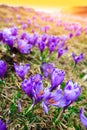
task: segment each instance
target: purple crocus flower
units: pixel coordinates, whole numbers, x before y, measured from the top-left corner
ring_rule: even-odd
[[[77,30],[75,36],[80,36],[81,34],[81,30],[79,30],[81,29]]]
[[[65,76],[65,72],[62,70],[57,69],[59,68],[54,68],[53,72],[51,74],[51,85],[50,89],[51,91],[57,87],[59,86],[57,85],[60,85],[64,79]]]
[[[23,40],[25,40],[29,43],[27,44],[35,45],[37,42],[38,38],[38,34],[36,33],[32,34],[34,35],[29,35],[29,34],[25,32],[23,33],[22,33],[20,38]]]
[[[16,27],[12,27],[11,29],[10,27],[11,35],[13,36],[17,36],[18,33],[18,29]]]
[[[38,38],[38,34],[36,33],[34,33],[32,37],[31,35],[29,39],[28,38],[28,43],[29,43],[35,46],[37,43]]]
[[[51,75],[52,71],[53,71],[54,67],[53,63],[48,63],[48,64],[45,62],[44,61],[41,65],[41,67],[40,67],[42,72],[43,72],[45,78],[46,78]]]
[[[61,38],[62,41],[64,42],[68,40],[69,38],[69,36],[67,35],[63,35]]]
[[[74,31],[77,31],[79,27],[79,25],[78,24],[74,24]]]
[[[31,33],[35,33],[34,27],[32,30],[31,28]]]
[[[3,79],[5,74],[7,70],[7,66],[5,62],[2,60],[0,60],[0,78]]]
[[[0,118],[0,130],[7,130],[6,126],[5,122],[4,124]]]
[[[44,51],[46,46],[45,42],[41,41],[38,41],[38,47],[41,53],[43,53],[43,51]]]
[[[81,92],[81,87],[76,84],[78,83],[73,83],[70,79],[66,84],[65,88],[64,89],[64,95],[66,99],[66,100],[70,100],[71,102],[71,103],[75,101],[75,99],[76,101],[79,96],[80,96]]]
[[[32,80],[30,76],[29,78],[24,80],[21,85],[22,87],[22,89],[25,93],[26,94],[31,98],[33,98],[32,87]]]
[[[50,52],[51,54],[54,50],[55,52],[56,47],[59,43],[60,40],[59,37],[53,36],[53,35],[49,37],[47,46],[48,46]]]
[[[72,38],[73,37],[73,33],[71,33],[73,32],[69,33],[69,38]]]
[[[27,20],[28,23],[27,23],[29,27],[32,23],[32,21],[31,20]]]
[[[13,27],[15,28],[5,28],[2,32],[2,37],[3,37],[2,41],[5,43],[12,49],[16,39],[17,39],[17,28]]]
[[[75,67],[76,65],[76,64],[80,62],[84,57],[84,54],[82,53],[80,53],[79,57],[78,55],[77,57],[75,53],[72,53],[72,57],[75,63]]]
[[[36,104],[40,101],[41,101],[41,100],[43,96],[43,89],[42,76],[39,74],[35,74],[37,75],[31,76],[30,75],[29,79],[26,79],[22,82],[21,87],[22,85],[22,89],[33,101],[34,106]]]
[[[41,39],[44,43],[47,39],[47,35],[45,34],[43,34],[41,38]]]
[[[24,29],[28,28],[28,25],[24,23],[22,25],[22,29]]]
[[[3,31],[3,39],[9,39],[9,38],[11,35],[11,30],[9,28],[5,28]]]
[[[59,58],[68,51],[68,47],[62,48],[64,47],[59,47],[58,50],[58,58]]]
[[[48,45],[52,42],[56,44],[56,42],[58,39],[59,38],[53,35],[51,35],[48,40]]]
[[[19,40],[17,46],[18,44],[18,49],[22,54],[26,54],[31,52],[30,51],[32,47],[32,45],[27,43],[29,42],[25,40],[20,40],[22,39]]]
[[[20,39],[24,40],[24,39],[28,41],[30,39],[30,35],[28,33],[24,32],[23,32],[20,37]]]
[[[43,98],[42,106],[44,110],[46,113],[47,114],[48,114],[48,110],[49,106],[53,106],[62,108],[66,106],[67,104],[66,100],[63,95],[62,92],[62,90],[60,89],[52,92],[48,91],[51,89],[47,88],[46,88],[44,93]]]
[[[84,108],[81,108],[80,111],[80,120],[84,127],[85,126],[87,129],[87,118],[84,114]]]
[[[33,15],[32,20],[36,20],[36,18],[38,17],[34,16]]]
[[[15,63],[14,62],[14,67],[17,75],[22,79],[24,79],[25,75],[27,74],[29,69],[30,69],[30,65],[27,63],[24,65],[23,66],[21,62],[20,65],[18,65]]]
[[[44,26],[44,32],[47,33],[47,31],[51,28],[48,26]]]
[[[54,51],[55,51],[56,47],[56,43],[55,42],[51,42],[48,46],[50,54]]]
[[[6,44],[11,48],[9,49],[12,49],[14,44],[14,38],[13,37],[9,37],[9,39],[5,39]]]

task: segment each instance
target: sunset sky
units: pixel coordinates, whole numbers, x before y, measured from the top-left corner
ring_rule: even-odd
[[[27,5],[31,6],[44,7],[56,7],[71,6],[87,6],[87,0],[0,0],[0,4],[4,4],[19,5],[24,5],[29,6]]]

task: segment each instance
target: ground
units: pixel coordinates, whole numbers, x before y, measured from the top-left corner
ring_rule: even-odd
[[[0,49],[0,59],[2,59],[6,61],[8,66],[8,70],[4,79],[4,80],[3,84],[0,80],[0,86],[1,84],[0,91],[0,116],[5,122],[6,120],[8,130],[28,130],[26,129],[33,130],[42,130],[40,129],[47,130],[51,130],[49,129],[56,130],[85,130],[85,129],[82,125],[79,118],[79,111],[82,106],[84,106],[86,113],[87,111],[87,78],[84,82],[84,79],[83,79],[85,75],[83,71],[87,69],[87,36],[83,32],[80,36],[71,38],[71,39],[67,41],[67,44],[69,49],[67,53],[59,59],[57,58],[57,54],[53,53],[53,57],[50,57],[50,61],[54,63],[56,67],[65,71],[66,75],[64,80],[64,84],[67,80],[71,79],[75,82],[77,82],[82,89],[82,93],[78,100],[69,107],[66,111],[61,121],[61,123],[57,122],[58,124],[53,123],[58,114],[58,112],[61,110],[57,108],[51,108],[51,110],[48,115],[46,115],[40,106],[39,110],[35,108],[34,112],[31,111],[28,115],[24,116],[23,113],[30,106],[31,102],[31,100],[22,92],[21,87],[21,79],[16,76],[13,66],[14,61],[15,62],[20,63],[18,62],[29,63],[31,67],[31,68],[26,78],[36,73],[40,73],[40,66],[41,62],[39,58],[38,57],[39,53],[40,53],[38,49],[34,48],[33,49],[30,54],[26,55],[21,55],[18,51],[14,49],[13,52],[9,51],[7,50],[3,50],[1,46]],[[54,20],[52,21],[41,20],[41,16],[46,18],[50,18],[51,16],[50,14],[40,13],[37,12],[32,9],[28,8],[27,9],[23,7],[17,8],[5,6],[3,5],[4,6],[0,6],[0,30],[4,29],[6,27],[10,27],[14,24],[15,26],[19,27],[19,33],[24,32],[32,33],[32,28],[33,30],[41,35],[43,33],[37,26],[39,25],[42,27],[46,25],[50,25],[50,29],[47,33],[47,34],[51,35],[62,35],[69,34],[69,31],[65,31],[63,27],[57,27],[56,24],[56,20],[59,19],[55,16]],[[71,57],[73,51],[74,52],[79,55],[82,51],[84,54],[84,59],[78,64],[76,68],[74,68],[73,64],[72,55]],[[82,27],[86,27],[86,23],[82,18],[78,20],[79,16],[73,20],[73,16],[70,17],[70,15],[66,18],[65,14],[62,14],[62,18],[61,18],[63,22],[70,21],[68,22],[73,22],[73,21],[77,22],[79,21]],[[31,26],[29,24],[27,29],[21,29],[21,24],[22,22],[27,24],[27,18],[29,18],[32,22]],[[20,113],[17,107],[17,105],[18,99],[21,103],[21,109]],[[17,19],[17,15],[20,15],[21,18]],[[14,52],[15,56],[16,57],[11,57]],[[44,84],[47,85],[48,81]],[[35,28],[35,24],[37,24],[37,25]],[[36,19],[33,18],[36,16]]]

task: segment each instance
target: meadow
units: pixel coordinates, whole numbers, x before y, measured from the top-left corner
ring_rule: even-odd
[[[87,23],[86,18],[75,15],[63,13],[57,13],[53,14],[36,11],[32,8],[18,7],[13,7],[2,5],[0,7],[0,130],[86,130],[87,126]],[[2,127],[2,122],[6,124]]]

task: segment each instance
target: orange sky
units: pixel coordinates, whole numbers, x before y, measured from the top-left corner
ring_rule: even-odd
[[[87,6],[87,0],[0,0],[0,4],[4,4],[19,5],[28,5],[32,6],[45,7],[54,7],[69,6]]]

